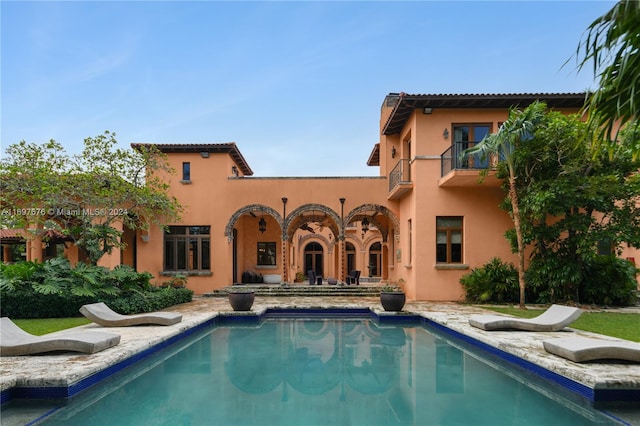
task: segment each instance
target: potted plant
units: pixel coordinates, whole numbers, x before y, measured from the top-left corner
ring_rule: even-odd
[[[406,301],[406,296],[402,288],[403,279],[398,280],[400,281],[390,283],[382,286],[380,294],[380,300],[384,310],[389,311],[397,312],[402,310]]]
[[[255,299],[255,295],[254,290],[245,287],[239,286],[233,286],[228,292],[228,299],[230,304],[234,311],[250,311]]]
[[[181,274],[177,274],[171,278],[169,282],[169,285],[174,288],[182,288],[186,287],[187,277],[186,275]]]

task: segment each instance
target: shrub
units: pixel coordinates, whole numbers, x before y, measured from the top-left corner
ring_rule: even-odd
[[[513,264],[509,263],[503,263],[500,258],[494,257],[486,264],[480,268],[475,268],[469,273],[461,277],[460,281],[465,291],[467,301],[473,303],[485,303],[489,302],[502,303],[517,303],[519,299],[519,291],[517,270]]]
[[[83,304],[96,302],[93,298],[84,296],[77,296],[69,293],[61,294],[44,294],[35,292],[29,288],[21,288],[13,291],[4,291],[1,293],[2,303],[0,306],[0,313],[2,317],[7,316],[13,319],[61,318],[80,316],[79,309]]]
[[[2,301],[0,308],[1,315],[13,318],[54,318],[79,316],[79,308],[84,304],[99,302],[105,302],[121,313],[128,314],[158,310],[177,304],[192,301],[193,292],[185,288],[173,288],[159,289],[150,284],[152,275],[146,272],[138,272],[127,266],[119,266],[110,271],[106,268],[79,263],[73,268],[65,258],[56,258],[43,263],[23,262],[0,266],[0,297]]]
[[[24,261],[11,264],[0,263],[0,290],[13,290],[20,287],[30,287],[32,278],[42,267],[41,263],[29,261]]]
[[[527,271],[527,281],[529,289],[536,293],[536,302],[545,304],[572,301],[576,303],[617,306],[625,306],[635,303],[634,292],[637,286],[636,275],[638,270],[628,261],[612,256],[595,256],[588,258],[583,258],[581,263],[568,261],[566,257],[558,256],[547,256],[543,259],[533,259]]]
[[[69,293],[79,296],[85,296],[92,297],[104,294],[115,295],[119,293],[119,289],[115,286],[107,278],[110,271],[106,268],[87,264],[80,262],[73,268],[67,259],[60,257],[48,260],[34,273],[32,281],[32,287],[35,292],[46,294],[64,294]]]
[[[14,319],[53,318],[80,317],[79,309],[82,305],[91,303],[104,302],[121,314],[131,314],[161,310],[176,304],[190,302],[193,297],[193,291],[185,288],[153,288],[146,293],[136,292],[124,297],[117,297],[98,298],[83,296],[78,296],[70,294],[44,294],[25,289],[2,293],[2,303],[0,307],[1,316],[7,316]]]
[[[629,261],[613,256],[597,256],[586,264],[584,279],[580,286],[580,302],[591,304],[621,306],[628,306],[634,304],[635,300],[635,296],[634,291],[637,286],[636,275],[639,270]]]
[[[149,272],[138,272],[128,265],[119,265],[109,272],[107,278],[113,286],[117,287],[124,294],[134,293],[147,291],[152,289],[151,279],[154,277]]]
[[[161,310],[167,307],[192,301],[193,295],[193,291],[185,288],[175,288],[171,287],[157,288],[155,287],[151,290],[144,293],[135,293],[125,298],[119,298],[104,302],[109,305],[112,309],[122,314],[134,314],[144,312],[149,312]]]

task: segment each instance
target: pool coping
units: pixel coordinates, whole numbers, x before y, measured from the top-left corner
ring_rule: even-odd
[[[408,306],[400,313],[385,312],[375,305],[366,306],[354,304],[339,306],[287,306],[272,304],[259,306],[248,312],[218,311],[201,312],[191,318],[185,317],[182,323],[167,327],[129,327],[116,329],[123,334],[122,350],[116,354],[111,349],[92,355],[62,354],[35,357],[35,361],[49,361],[51,357],[65,363],[79,362],[82,366],[72,374],[54,379],[51,374],[29,376],[29,372],[6,374],[4,367],[0,373],[0,400],[2,404],[15,399],[70,398],[139,361],[203,329],[217,324],[234,323],[257,323],[270,316],[301,316],[306,317],[349,316],[367,316],[381,324],[400,324],[415,321],[432,326],[449,336],[561,386],[595,403],[640,401],[640,366],[629,364],[578,364],[547,353],[542,348],[542,341],[560,335],[566,335],[567,331],[547,333],[529,332],[488,332],[470,327],[468,323],[469,307],[456,305],[455,312]],[[2,357],[0,364],[5,364],[6,358],[21,358],[28,363],[34,357]],[[148,334],[148,340],[142,341],[138,334]],[[96,328],[94,323],[83,328]],[[64,375],[58,367],[59,376]],[[589,333],[568,331],[583,334]]]

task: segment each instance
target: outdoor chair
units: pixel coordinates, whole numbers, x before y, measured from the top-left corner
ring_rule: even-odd
[[[356,270],[352,270],[348,276],[346,278],[346,284],[349,285],[353,284],[357,285],[361,284],[359,283],[359,279],[361,272],[362,271]]]
[[[640,343],[623,340],[608,340],[596,338],[576,336],[547,340],[543,341],[543,345],[546,351],[553,354],[570,360],[574,362],[580,362],[600,360],[621,360],[640,363]]]
[[[469,319],[469,324],[473,326],[487,331],[508,330],[535,331],[557,331],[561,330],[576,320],[582,314],[582,310],[578,308],[554,304],[542,314],[536,317],[528,319],[497,315],[472,315]]]
[[[114,327],[144,325],[161,325],[166,326],[178,323],[182,320],[182,315],[178,313],[168,312],[154,312],[129,315],[123,315],[114,311],[105,304],[101,302],[97,303],[84,305],[80,308],[80,312],[87,318],[96,323],[105,327]]]
[[[71,329],[47,334],[42,336],[35,336],[23,330],[7,317],[2,317],[0,324],[0,356],[16,356],[37,354],[58,351],[67,351],[91,354],[117,345],[120,341],[121,336],[113,333]]]

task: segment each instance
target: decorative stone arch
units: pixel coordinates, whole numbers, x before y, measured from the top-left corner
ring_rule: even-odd
[[[388,241],[389,228],[387,224],[383,224],[374,217],[378,214],[381,214],[388,218],[393,225],[394,237],[396,241],[399,240],[399,218],[390,210],[384,206],[376,204],[364,204],[357,207],[347,214],[345,220],[345,224],[352,222],[362,221],[366,217],[369,221],[377,227],[381,234],[383,243]],[[366,213],[374,211],[374,214]]]
[[[335,239],[331,241],[322,235],[316,234],[310,234],[302,237],[299,242],[301,249],[309,242],[319,242],[326,246],[328,253],[332,253],[335,245]]]
[[[283,238],[291,242],[295,233],[298,228],[306,223],[313,222],[322,222],[326,219],[330,219],[326,225],[332,232],[337,239],[343,233],[343,227],[339,215],[329,207],[319,204],[305,204],[293,210],[285,219],[283,230]],[[310,212],[314,213],[311,215],[304,215]]]
[[[258,212],[264,215],[268,215],[272,217],[282,226],[283,222],[282,217],[276,210],[268,206],[260,204],[252,204],[244,207],[236,211],[230,218],[225,228],[225,235],[230,243],[233,239],[233,230],[237,222],[242,215]]]
[[[346,239],[345,237],[345,242],[351,243],[356,249],[357,250],[361,251],[361,252],[365,250],[365,246],[363,245],[363,241],[359,239],[352,237],[347,237]]]
[[[371,245],[372,245],[377,242],[384,243],[384,241],[385,240],[381,241],[374,235],[369,235],[362,243],[361,249],[366,252],[370,249]]]

